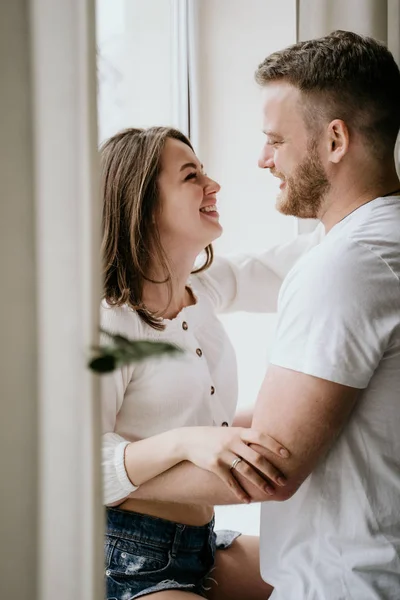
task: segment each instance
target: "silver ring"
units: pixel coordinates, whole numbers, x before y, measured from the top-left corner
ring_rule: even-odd
[[[232,470],[234,470],[237,466],[242,460],[242,458],[238,457],[236,457],[233,461],[230,468]]]

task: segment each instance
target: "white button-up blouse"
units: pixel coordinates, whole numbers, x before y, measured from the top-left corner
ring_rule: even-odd
[[[205,272],[191,277],[189,284],[196,298],[196,304],[185,308],[173,320],[164,320],[165,330],[158,331],[145,324],[129,306],[109,307],[104,300],[101,306],[101,327],[106,331],[123,334],[131,339],[169,341],[184,349],[183,355],[159,357],[123,367],[108,375],[103,376],[101,385],[103,440],[102,439],[104,499],[105,505],[121,501],[136,489],[127,476],[124,464],[124,452],[127,444],[174,428],[192,426],[224,426],[232,423],[236,407],[238,390],[235,351],[216,313],[245,310],[251,312],[275,312],[280,287],[283,279],[300,256],[320,241],[324,231],[320,225],[314,233],[300,236],[290,243],[273,248],[257,256],[244,255],[233,258],[216,258],[211,268]]]

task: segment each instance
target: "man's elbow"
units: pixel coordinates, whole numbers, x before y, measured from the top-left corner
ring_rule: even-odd
[[[286,487],[285,485],[285,487],[277,489],[275,491],[274,495],[271,496],[271,500],[279,502],[283,502],[288,500],[293,497],[293,496],[297,491],[298,488],[295,489],[291,487]]]
[[[293,473],[289,476],[287,481],[285,485],[275,489],[276,493],[276,501],[286,501],[292,498],[298,491],[308,477],[310,473],[305,473],[304,471],[300,473]]]
[[[279,502],[283,502],[291,499],[297,492],[303,483],[304,479],[298,480],[290,480],[290,478],[284,486],[275,486],[275,492],[270,498],[270,500]]]
[[[289,500],[298,490],[301,484],[297,485],[291,484],[289,482],[284,486],[275,486],[274,491],[271,495],[258,489],[256,490],[252,490],[251,497],[251,502],[256,503],[270,501],[283,502]]]
[[[302,471],[293,472],[289,474],[286,474],[287,479],[285,485],[280,486],[269,480],[268,482],[270,487],[273,486],[273,493],[270,494],[251,484],[243,478],[239,479],[240,484],[250,497],[252,503],[271,501],[283,502],[288,500],[294,496],[307,478],[309,473],[302,469]]]

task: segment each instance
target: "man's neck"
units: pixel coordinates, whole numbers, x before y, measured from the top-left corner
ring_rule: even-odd
[[[358,182],[343,186],[333,186],[323,204],[323,207],[319,219],[323,222],[326,233],[347,216],[362,206],[379,197],[387,196],[400,193],[400,182],[395,172],[394,174],[382,179],[379,183],[373,182],[360,188]]]

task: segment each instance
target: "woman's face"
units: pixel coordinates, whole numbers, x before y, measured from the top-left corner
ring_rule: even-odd
[[[160,197],[160,213],[158,217],[158,226],[162,244],[165,250],[188,252],[199,254],[204,248],[221,235],[222,231],[217,210],[217,200],[216,195],[220,189],[219,184],[212,180],[204,173],[200,162],[189,146],[179,140],[168,138],[161,156],[161,170],[158,182]]]

